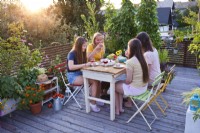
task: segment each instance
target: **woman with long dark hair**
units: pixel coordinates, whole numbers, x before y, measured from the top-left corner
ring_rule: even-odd
[[[67,59],[67,73],[66,75],[68,80],[70,84],[81,85],[85,84],[84,83],[82,74],[81,69],[85,67],[89,66],[92,64],[89,62],[87,63],[86,51],[87,45],[87,41],[85,38],[81,37],[77,37],[77,39],[76,39],[72,49],[68,54]],[[97,90],[99,85],[99,81],[93,80],[89,80],[91,91],[91,95],[94,97],[98,96],[97,95],[98,90]],[[93,111],[95,112],[99,112],[100,110],[100,108],[96,105],[96,101],[91,100],[90,106]]]
[[[126,63],[126,72],[127,76],[125,81],[118,81],[116,84],[116,89],[115,93],[116,99],[116,114],[118,115],[121,113],[119,112],[124,112],[124,110],[122,106],[123,99],[123,95],[128,96],[134,96],[144,94],[142,93],[146,92],[149,79],[149,75],[148,68],[147,64],[143,55],[141,42],[138,39],[134,38],[136,39],[131,39],[128,43],[128,48],[127,53],[128,59]]]
[[[160,64],[158,52],[156,48],[154,47],[153,46],[152,42],[149,36],[146,32],[141,32],[135,37],[140,40],[142,44],[142,48],[144,53],[144,56],[148,65],[149,71],[149,83],[150,87],[151,85],[154,81],[156,76],[158,76],[161,72],[160,68]]]

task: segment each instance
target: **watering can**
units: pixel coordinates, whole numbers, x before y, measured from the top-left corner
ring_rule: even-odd
[[[58,111],[62,109],[64,98],[58,97],[57,97],[53,99],[53,107],[54,111]]]

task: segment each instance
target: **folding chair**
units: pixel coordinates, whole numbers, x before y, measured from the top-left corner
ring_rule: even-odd
[[[152,88],[151,90],[148,90],[144,93],[140,95],[136,96],[129,96],[133,103],[137,109],[137,111],[131,116],[127,122],[128,124],[139,112],[150,129],[151,130],[152,130],[151,126],[153,122],[157,119],[158,119],[158,118],[150,106],[149,103],[153,97],[155,93],[157,93],[158,90],[162,79],[165,72],[162,72],[161,74],[156,77],[154,82],[152,84]],[[149,106],[148,107],[154,116],[154,120],[150,123],[149,123],[143,114],[142,111],[145,106]],[[144,103],[139,107],[136,103],[135,100],[142,102]],[[156,87],[156,89],[152,89],[155,88]]]
[[[165,117],[166,115],[166,113],[165,112],[167,108],[171,108],[170,107],[167,101],[163,98],[162,93],[162,91],[163,93],[169,83],[172,77],[172,75],[174,72],[175,65],[174,65],[169,69],[171,70],[167,73],[166,74],[167,76],[164,83],[161,83],[160,88],[157,92],[158,93],[155,93],[154,97],[150,100],[149,104],[152,104],[150,103],[155,102],[158,107]],[[165,104],[164,108],[163,109],[159,103],[158,103],[156,99],[157,99],[158,95],[159,96],[164,104]]]
[[[62,62],[64,63],[61,63],[55,66],[55,68],[59,71],[64,84],[66,88],[65,93],[64,101],[66,101],[62,104],[65,105],[69,102],[70,99],[74,99],[77,104],[80,108],[81,110],[82,108],[81,106],[75,97],[79,92],[83,90],[82,87],[83,89],[83,85],[76,85],[68,83],[68,85],[65,81],[65,77],[64,79],[63,73],[67,70],[67,65],[66,67],[67,62]],[[69,88],[73,88],[73,92],[71,89]],[[82,93],[84,94],[83,91]]]

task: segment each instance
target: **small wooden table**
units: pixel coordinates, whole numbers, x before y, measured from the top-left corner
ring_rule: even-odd
[[[86,112],[89,113],[90,111],[90,109],[89,100],[93,100],[98,101],[105,103],[110,104],[110,119],[113,121],[115,118],[115,86],[116,78],[120,76],[120,75],[125,73],[125,64],[124,67],[119,69],[117,68],[113,68],[112,66],[108,67],[98,66],[93,67],[89,67],[82,69],[84,81],[85,100],[86,106]],[[97,98],[89,96],[89,88],[88,79],[92,79],[101,81],[110,82],[110,101]]]

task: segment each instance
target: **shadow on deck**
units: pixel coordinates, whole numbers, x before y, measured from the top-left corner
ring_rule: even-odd
[[[81,104],[84,110],[80,110],[74,101],[72,101],[65,106],[64,106],[62,110],[58,112],[54,112],[53,110],[46,107],[48,105],[44,105],[43,108],[42,113],[38,115],[33,115],[28,111],[16,111],[9,115],[0,118],[0,132],[3,133],[17,132],[24,133],[28,132],[37,133],[57,133],[61,132],[72,133],[76,132],[77,133],[115,133],[144,133],[148,132],[157,133],[183,133],[185,128],[185,117],[187,106],[182,104],[182,99],[181,94],[182,92],[191,90],[194,86],[195,88],[199,82],[199,76],[197,70],[192,68],[176,67],[177,74],[172,82],[167,88],[167,89],[163,94],[164,98],[166,98],[171,108],[166,111],[167,115],[168,116],[164,117],[158,108],[153,103],[152,108],[155,112],[159,118],[152,126],[153,131],[150,131],[140,115],[137,115],[130,123],[126,124],[126,122],[136,109],[131,109],[125,108],[125,112],[121,115],[116,117],[115,121],[110,121],[110,115],[108,106],[101,107],[101,111],[98,113],[90,112],[88,115],[85,111],[85,107],[83,94],[79,92],[78,100]],[[153,119],[151,112],[147,109],[144,113],[149,121]]]

